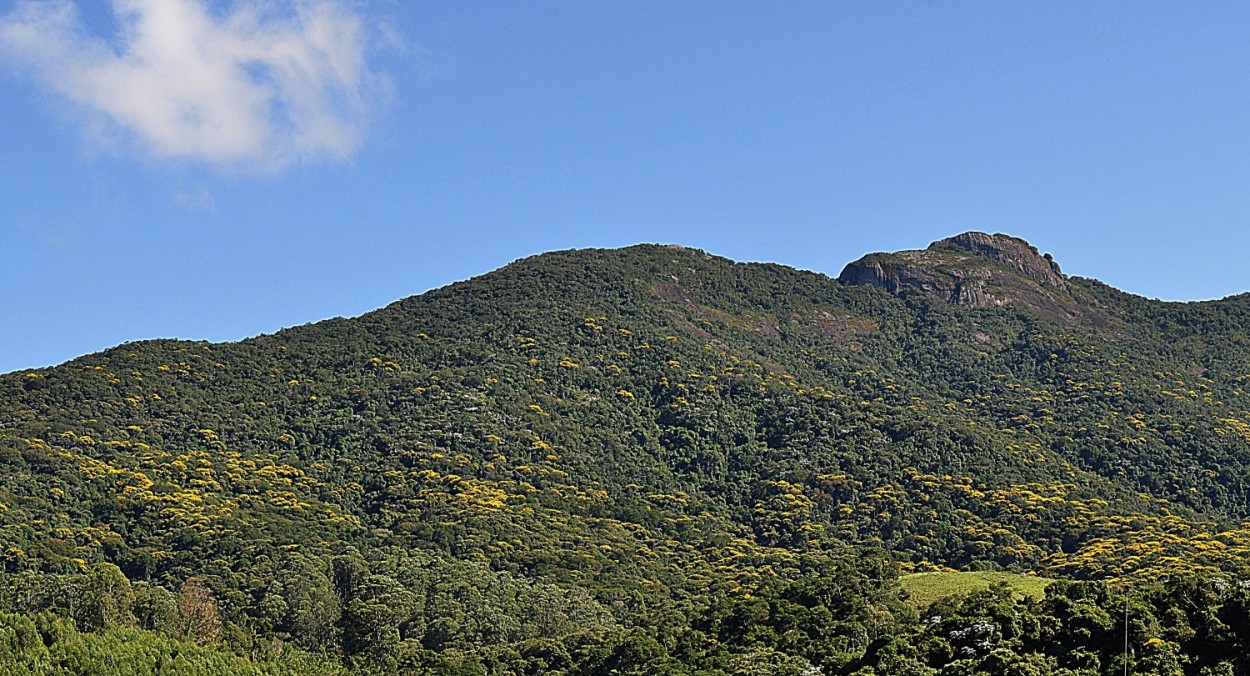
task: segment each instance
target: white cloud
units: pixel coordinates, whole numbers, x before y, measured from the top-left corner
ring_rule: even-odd
[[[112,0],[119,29],[114,41],[87,33],[75,3],[68,0],[25,0],[0,21],[0,56],[31,72],[40,83],[83,108],[96,123],[101,119],[157,157],[195,159],[215,164],[273,169],[304,161],[350,158],[362,142],[371,106],[385,82],[366,62],[368,39],[360,17],[340,0],[241,0],[215,12],[202,0]]]

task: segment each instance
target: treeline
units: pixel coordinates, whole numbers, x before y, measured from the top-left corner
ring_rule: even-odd
[[[604,615],[584,614],[552,597],[539,600],[550,607],[527,605],[505,586],[459,582],[454,590],[408,587],[393,576],[372,573],[360,558],[336,557],[323,570],[304,570],[326,580],[323,598],[315,590],[322,580],[309,580],[305,589],[265,598],[281,631],[265,639],[218,616],[211,589],[192,579],[177,593],[126,581],[114,567],[100,566],[81,576],[24,576],[6,580],[5,610],[0,613],[0,666],[8,673],[148,674],[335,673],[339,672],[524,676],[548,674],[656,674],[718,676],[757,674],[944,676],[962,674],[1089,676],[1122,672],[1127,661],[1131,674],[1169,676],[1230,676],[1250,671],[1250,582],[1221,577],[1188,577],[1125,587],[1099,582],[1053,582],[1040,599],[1016,594],[1005,584],[940,600],[926,608],[912,609],[897,582],[897,566],[881,553],[866,552],[794,581],[773,580],[751,593],[701,599],[683,608],[658,609],[629,628]]]
[[[52,574],[29,571],[0,577],[0,610],[37,619],[51,612],[81,632],[98,633],[128,628],[147,631],[174,641],[228,646],[241,655],[260,660],[289,662],[290,656],[328,655],[331,662],[385,672],[450,651],[468,651],[544,637],[563,636],[578,630],[613,631],[620,626],[610,612],[583,592],[546,583],[523,580],[479,566],[415,555],[375,552],[368,559],[351,549],[347,553],[321,558],[294,554],[284,559],[279,572],[271,581],[251,576],[250,599],[236,598],[243,591],[219,580],[215,591],[203,578],[191,577],[173,590],[154,582],[132,582],[113,564],[94,564],[81,573]],[[232,604],[224,608],[218,600],[236,595]]]

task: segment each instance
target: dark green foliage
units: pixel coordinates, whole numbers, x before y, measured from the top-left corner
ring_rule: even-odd
[[[129,344],[57,367],[0,376],[0,552],[4,609],[27,618],[50,612],[71,621],[84,642],[129,631],[228,647],[260,664],[303,649],[363,670],[444,673],[804,673],[1098,673],[1115,665],[1116,595],[1100,584],[1064,586],[1038,604],[989,592],[954,602],[937,624],[915,619],[897,597],[896,572],[942,568],[1029,571],[1075,579],[1148,581],[1196,572],[1239,579],[1250,552],[1250,427],[1250,297],[1174,305],[1129,296],[1087,279],[1068,282],[1098,321],[1055,322],[1011,306],[969,310],[919,293],[897,296],[774,265],[738,264],[688,249],[642,246],[621,250],[548,253],[350,320],[331,320],[233,344],[157,341]],[[1250,607],[1234,582],[1219,594],[1193,581],[1133,594],[1140,611],[1130,629],[1142,662],[1158,673],[1247,668],[1237,657],[1250,649]]]
[[[289,654],[282,661],[250,660],[218,647],[204,647],[136,629],[115,628],[96,633],[80,633],[70,621],[47,613],[28,616],[0,612],[0,671],[16,676],[30,674],[79,674],[84,676],[143,674],[261,675],[278,674],[346,674],[342,667],[309,655]]]

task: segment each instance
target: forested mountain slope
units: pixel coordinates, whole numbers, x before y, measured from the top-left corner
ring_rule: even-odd
[[[10,611],[61,610],[85,627],[128,623],[195,639],[176,590],[205,582],[226,639],[260,658],[290,642],[364,667],[420,669],[457,655],[513,664],[491,650],[591,631],[572,643],[614,651],[639,622],[669,627],[672,640],[721,605],[771,593],[787,599],[850,564],[839,579],[864,580],[832,654],[805,658],[826,668],[868,668],[874,613],[907,622],[888,570],[989,567],[1089,580],[1149,579],[1183,573],[1242,574],[1250,549],[1250,396],[1250,296],[1186,304],[1150,301],[1063,273],[1021,240],[971,232],[922,251],[874,255],[852,264],[839,279],[770,264],[740,264],[692,249],[649,245],[543,254],[353,319],[331,320],[227,345],[165,340],[131,343],[52,368],[0,375],[0,543]],[[107,582],[141,587],[143,600],[89,612],[67,601]],[[616,656],[618,670],[651,660]],[[728,631],[720,618],[699,631]]]

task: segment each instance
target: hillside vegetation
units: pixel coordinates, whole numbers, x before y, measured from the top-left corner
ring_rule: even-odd
[[[776,265],[743,264],[676,246],[546,253],[350,320],[336,319],[226,345],[167,340],[132,343],[55,367],[0,376],[0,609],[28,618],[51,611],[83,633],[146,630],[171,639],[223,644],[250,660],[280,662],[295,648],[359,670],[490,674],[585,673],[1008,673],[1103,673],[1121,664],[1126,602],[1135,673],[1221,674],[1246,672],[1250,598],[1242,583],[1250,551],[1250,297],[1182,304],[1151,301],[1053,271],[1039,284],[1014,258],[957,250],[958,269],[943,270],[948,244],[919,260],[932,269],[891,279],[954,279],[945,286],[856,284]],[[898,573],[941,569],[1006,570],[1062,579],[1037,600],[994,586],[917,613],[903,601]]]

